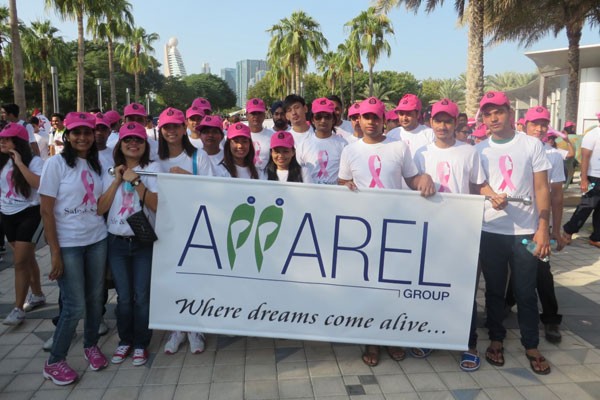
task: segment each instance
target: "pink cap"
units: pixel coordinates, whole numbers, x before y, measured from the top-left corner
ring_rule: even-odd
[[[167,124],[185,124],[185,118],[183,112],[175,108],[169,107],[161,112],[158,123],[158,127],[159,129],[163,126]]]
[[[482,98],[480,101],[480,108],[490,104],[498,106],[506,105],[506,106],[510,107],[510,101],[504,92],[496,91],[488,91]]]
[[[96,126],[101,125],[103,125],[110,128],[110,123],[106,120],[106,116],[103,114],[99,112],[95,114],[96,121],[95,124]]]
[[[539,106],[537,107],[533,107],[528,110],[525,115],[525,121],[529,122],[539,120],[543,120],[550,121],[550,113],[545,107]]]
[[[524,118],[520,118],[517,122],[518,123],[516,124],[525,125],[526,122]]]
[[[570,127],[575,126],[575,123],[571,121],[566,121],[565,125],[564,126],[565,128],[569,128]]]
[[[198,131],[203,127],[214,127],[219,129],[222,130],[222,126],[223,122],[221,118],[219,116],[213,115],[209,115],[204,117],[200,124],[196,127],[197,132]]]
[[[104,114],[104,119],[110,124],[108,125],[112,125],[119,121],[121,118],[120,114],[116,111],[114,110],[110,110],[105,113]]]
[[[599,120],[600,118],[600,112],[598,112],[597,114],[596,112],[596,116]]]
[[[484,124],[482,124],[476,129],[472,132],[471,136],[475,137],[482,138],[487,136],[487,126]]]
[[[64,120],[64,124],[66,128],[70,130],[81,126],[86,127],[90,127],[88,128],[94,129],[96,124],[96,118],[90,114],[86,112],[71,112],[66,115]]]
[[[2,131],[0,131],[0,137],[16,137],[25,141],[29,143],[29,136],[27,131],[25,127],[19,123],[15,123],[11,122],[6,125]]]
[[[292,134],[286,131],[279,131],[274,133],[271,137],[270,144],[270,148],[272,149],[277,147],[294,148],[294,139]]]
[[[132,136],[138,137],[144,140],[147,140],[147,136],[146,131],[144,126],[136,122],[129,122],[121,126],[119,130],[119,141],[127,137]]]
[[[199,97],[201,98],[197,98],[192,102],[192,106],[195,106],[205,111],[207,110],[212,112],[211,104],[210,103],[207,99],[203,98]]]
[[[140,116],[147,117],[147,113],[145,108],[142,104],[136,103],[131,103],[124,108],[124,117],[132,115],[136,115]]]
[[[375,114],[382,118],[384,117],[386,111],[385,106],[380,100],[375,97],[371,97],[364,100],[360,103],[360,114],[362,115],[366,114],[371,113]]]
[[[317,98],[312,102],[311,109],[313,114],[315,114],[321,112],[327,113],[334,114],[335,110],[335,104],[330,100],[326,98]]]
[[[433,104],[431,111],[431,118],[435,117],[439,113],[445,113],[456,119],[459,113],[458,105],[450,100],[445,98]]]
[[[246,104],[246,113],[250,113],[255,112],[265,113],[266,111],[266,107],[264,101],[260,99],[256,98],[251,98],[253,99],[248,100]]]
[[[394,110],[397,111],[421,111],[422,107],[422,104],[420,100],[416,95],[412,94],[405,94],[400,100],[397,106]]]
[[[360,115],[360,103],[355,103],[351,105],[348,110],[348,117],[350,117],[356,115]]]
[[[189,118],[193,116],[199,116],[204,117],[205,115],[205,110],[202,109],[196,106],[192,106],[186,110],[186,118]]]
[[[552,136],[557,137],[566,138],[567,136],[566,134],[555,129],[551,127],[549,127],[547,132],[546,137]]]
[[[230,139],[241,136],[249,138],[251,138],[250,128],[246,125],[242,123],[236,123],[231,125],[230,125],[227,131],[227,138]]]
[[[477,121],[475,120],[477,119],[470,117],[472,118],[468,118],[467,123],[468,126],[471,127],[475,125]]]
[[[399,118],[399,117],[395,110],[390,110],[386,112],[385,117],[386,120],[398,120]]]

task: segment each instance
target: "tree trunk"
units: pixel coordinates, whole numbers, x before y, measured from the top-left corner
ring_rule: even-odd
[[[484,42],[484,0],[471,0],[468,7],[469,17],[468,46],[466,81],[466,111],[469,116],[475,116],[479,108],[479,101],[483,95],[484,77],[484,50],[483,46]]]
[[[81,112],[85,111],[84,86],[84,67],[85,45],[84,38],[83,15],[83,10],[79,9],[77,15],[78,37],[77,71],[77,111]]]
[[[20,113],[19,118],[25,119],[26,111],[26,101],[24,81],[24,73],[22,51],[18,22],[16,0],[9,0],[10,24],[12,47],[12,78],[14,101],[20,108]]]
[[[579,77],[579,45],[582,33],[582,25],[579,21],[572,24],[567,24],[566,30],[569,44],[568,51],[569,77],[566,106],[566,120],[570,120],[574,121],[577,119],[578,109]]]
[[[353,65],[350,69],[350,79],[351,97],[351,103],[354,103],[355,101],[355,94],[354,75],[354,69]]]
[[[134,73],[134,101],[137,103],[139,103],[139,96],[140,88],[139,77],[139,73],[135,72],[137,73]]]
[[[296,88],[295,86],[296,93],[297,95],[301,95],[301,84],[300,69],[300,65],[298,61],[298,57],[295,57],[295,63],[294,68],[295,66],[295,73],[294,71],[295,77],[295,82]]]
[[[108,37],[108,53],[109,73],[110,95],[110,102],[112,111],[117,109],[117,100],[116,87],[114,65],[114,54],[113,43],[112,38]]]
[[[46,78],[42,78],[41,81],[41,87],[42,107],[42,113],[44,116],[48,116],[47,109],[47,85],[48,83]]]
[[[369,64],[369,97],[372,97],[373,95],[373,70],[374,64],[370,63]]]

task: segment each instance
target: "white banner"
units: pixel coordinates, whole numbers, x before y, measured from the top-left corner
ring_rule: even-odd
[[[150,328],[160,329],[326,341],[465,350],[467,346],[474,293],[484,197],[479,196],[440,194],[425,200],[416,192],[392,190],[365,190],[355,193],[342,186],[311,185],[252,180],[209,178],[169,174],[158,174],[159,199],[156,228],[159,239],[154,245],[150,316]]]

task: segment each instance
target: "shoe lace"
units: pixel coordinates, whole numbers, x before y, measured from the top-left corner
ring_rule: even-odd
[[[91,358],[99,358],[100,356],[100,351],[98,347],[96,346],[92,346],[92,347],[88,349],[88,357]]]
[[[65,360],[58,362],[55,367],[59,372],[63,374],[70,373],[72,370],[66,362]]]
[[[127,353],[129,349],[129,346],[125,345],[121,345],[120,347],[119,345],[115,351],[115,354],[122,355]]]
[[[134,352],[134,357],[143,357],[145,356],[145,352],[144,349],[135,349]]]

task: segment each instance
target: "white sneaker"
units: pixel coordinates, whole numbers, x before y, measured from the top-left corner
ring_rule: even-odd
[[[186,333],[179,331],[172,331],[166,343],[163,351],[167,354],[173,354],[177,352],[181,344],[185,341],[186,337]]]
[[[42,306],[46,304],[46,298],[44,294],[43,294],[39,296],[32,293],[28,296],[28,298],[23,307],[23,310],[26,312],[30,311],[37,307]]]
[[[203,334],[198,332],[189,332],[188,334],[188,338],[190,346],[190,352],[193,354],[198,354],[203,352],[205,348],[205,338]]]
[[[20,309],[15,307],[10,313],[3,321],[4,326],[5,325],[16,326],[20,325],[23,321],[25,317],[25,313],[24,311]]]
[[[98,333],[99,336],[103,336],[107,334],[109,329],[103,317],[102,319],[99,326]]]
[[[43,351],[50,352],[52,348],[53,344],[53,335],[51,335],[50,338],[45,341],[42,348],[43,348]],[[72,341],[77,337],[77,332],[74,332],[73,336]]]

